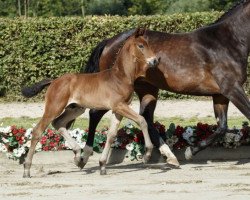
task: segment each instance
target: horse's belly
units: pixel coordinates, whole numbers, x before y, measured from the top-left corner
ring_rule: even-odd
[[[208,95],[219,94],[220,92],[220,90],[218,84],[212,79],[208,79],[198,80],[194,77],[192,78],[177,78],[173,79],[169,78],[166,79],[166,88],[162,88],[170,91],[183,94],[196,95]]]

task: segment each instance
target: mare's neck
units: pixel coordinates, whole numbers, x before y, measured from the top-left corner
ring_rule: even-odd
[[[246,3],[245,5],[241,5],[236,8],[237,10],[234,11],[233,14],[220,21],[219,22],[218,26],[222,28],[222,32],[224,28],[224,35],[226,36],[230,34],[230,41],[227,42],[229,42],[237,44],[237,48],[238,46],[242,52],[242,56],[246,57],[249,55],[250,47],[250,5],[246,5],[250,3]]]

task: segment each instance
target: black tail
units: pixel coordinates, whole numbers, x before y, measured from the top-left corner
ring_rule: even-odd
[[[108,39],[106,39],[104,40],[98,44],[92,52],[86,65],[85,69],[81,69],[81,72],[88,73],[100,72],[99,71],[99,61],[102,53],[108,41]]]
[[[45,79],[41,81],[37,83],[36,83],[33,85],[29,87],[26,87],[22,88],[22,95],[29,98],[34,96],[36,95],[44,89],[47,85],[52,84],[50,83],[54,80],[50,79]]]

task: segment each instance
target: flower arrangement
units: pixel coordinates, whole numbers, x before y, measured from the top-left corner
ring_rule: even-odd
[[[211,125],[199,123],[195,126],[183,127],[172,123],[167,130],[164,125],[157,122],[153,125],[158,131],[162,138],[164,139],[171,149],[182,149],[189,145],[195,145],[204,142],[209,136],[213,134],[217,127],[217,125]],[[15,126],[11,126],[7,127],[0,127],[0,152],[4,152],[10,159],[19,160],[25,156],[29,148],[32,135],[32,128],[26,129],[22,128],[18,128]],[[126,149],[129,151],[129,155],[131,159],[140,159],[144,152],[144,140],[142,132],[140,129],[130,123],[128,123],[122,128],[118,130],[118,136],[112,146],[113,148]],[[241,145],[245,145],[250,144],[250,128],[247,122],[244,122],[241,129],[234,128],[226,132],[225,137],[221,138],[212,145],[223,146],[227,148],[235,148]],[[70,147],[57,130],[47,129],[43,134],[39,142],[36,147],[36,151],[53,151],[70,149]],[[108,128],[104,128],[100,131],[96,131],[93,148],[95,152],[101,153],[106,141]],[[69,131],[70,136],[75,139],[82,149],[86,142],[88,134],[88,130],[75,129]]]

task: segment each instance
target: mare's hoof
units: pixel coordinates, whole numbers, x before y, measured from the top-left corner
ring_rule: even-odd
[[[173,168],[180,168],[180,165],[176,157],[171,157],[173,158],[167,158],[167,164],[171,166]]]
[[[187,147],[187,149],[185,151],[185,159],[187,160],[191,160],[193,157],[193,155],[191,147]]]
[[[100,175],[107,175],[107,173],[106,169],[102,169],[104,170],[100,170]]]

